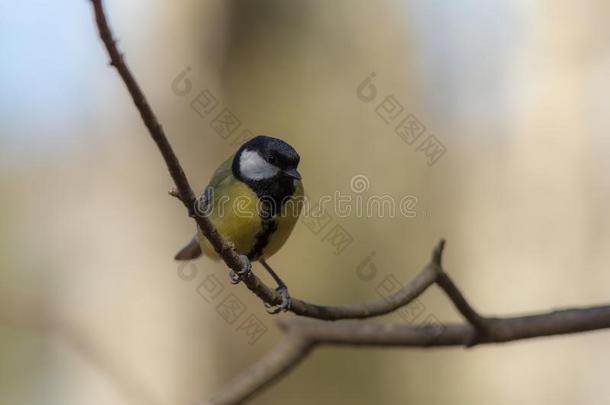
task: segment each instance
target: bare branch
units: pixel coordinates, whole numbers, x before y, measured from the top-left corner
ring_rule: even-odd
[[[435,249],[427,269],[434,269],[435,280],[469,323],[459,324],[414,326],[396,323],[380,324],[368,322],[342,321],[331,323],[311,319],[287,318],[278,318],[278,324],[288,336],[299,336],[308,348],[325,345],[383,347],[417,347],[424,348],[450,346],[458,346],[469,347],[481,344],[500,343],[538,337],[575,333],[610,328],[610,305],[576,309],[567,309],[532,315],[500,318],[483,318],[470,305],[442,267],[442,255],[445,242],[441,241]],[[224,404],[235,404],[253,395],[269,385],[272,380],[261,380],[259,377],[266,374],[259,371],[254,378],[250,370],[258,370],[265,365],[259,362],[235,378],[240,384],[230,383],[225,386],[220,398],[235,398],[236,402],[218,402]],[[292,356],[283,350],[277,351],[273,349],[274,356],[284,356],[281,360],[275,360],[284,367],[271,367],[267,375],[275,381],[289,372],[303,358]]]
[[[122,55],[118,50],[105,16],[101,0],[92,0],[96,21],[101,39],[104,43],[110,57],[110,64],[116,68],[131,95],[134,102],[139,111],[144,122],[149,131],[151,136],[156,143],[167,165],[169,172],[175,183],[180,197],[187,209],[191,212],[195,198],[189,183],[177,158],[165,135],[163,130],[140,88],[125,62]]]
[[[610,305],[577,309],[567,309],[526,316],[499,318],[486,318],[486,333],[482,334],[471,324],[457,324],[414,326],[396,323],[383,324],[355,321],[342,321],[331,323],[309,319],[289,318],[278,318],[278,324],[286,332],[286,336],[299,336],[302,340],[300,344],[310,349],[319,345],[357,346],[378,347],[414,347],[423,348],[457,346],[469,347],[481,344],[501,343],[538,337],[568,334],[610,328]],[[220,404],[236,404],[260,391],[286,374],[304,358],[283,350],[273,349],[274,365],[267,370],[263,371],[267,365],[262,361],[239,374],[236,379],[228,383],[216,398],[233,399],[233,401],[212,402]],[[266,375],[268,380],[260,379]],[[274,356],[283,356],[279,360]],[[274,366],[280,363],[282,367]]]
[[[211,399],[210,403],[217,405],[226,404],[234,404],[241,403],[274,382],[278,378],[287,373],[307,356],[313,346],[312,342],[294,333],[287,333],[282,340],[269,352],[261,359],[251,367],[239,375],[220,391],[218,395]]]
[[[449,346],[470,346],[476,330],[471,324],[449,324],[441,326],[411,326],[397,323],[381,324],[347,321],[330,324],[320,321],[294,318],[289,320],[278,320],[283,328],[292,333],[298,333],[315,343],[341,345],[389,346],[414,347]],[[488,319],[490,332],[475,344],[499,343],[545,336],[568,334],[610,328],[610,305],[584,308],[560,310],[533,315]]]
[[[145,97],[118,49],[114,40],[104,12],[102,0],[92,0],[98,31],[110,58],[110,64],[115,67],[126,86],[151,136],[157,145],[164,159],[170,174],[176,186],[175,192],[187,209],[190,216],[194,218],[202,231],[230,268],[236,271],[241,270],[243,264],[238,255],[222,237],[207,218],[197,215],[195,208],[196,198],[185,174],[163,130]]]
[[[193,217],[204,235],[207,238],[229,268],[238,273],[242,272],[244,264],[231,245],[219,233],[208,218],[197,214],[196,205],[197,201],[184,172],[163,130],[145,97],[118,49],[114,40],[103,9],[102,0],[92,0],[99,33],[110,57],[110,64],[115,67],[123,80],[151,136],[156,143],[165,161],[168,170],[176,186],[169,191],[170,195],[178,197],[188,210],[189,216]],[[387,300],[379,300],[368,303],[338,306],[320,306],[293,298],[290,311],[298,315],[326,320],[349,319],[361,319],[386,314],[406,304],[423,292],[436,278],[436,267],[428,266],[413,282]],[[242,280],[246,287],[266,303],[273,305],[281,304],[282,299],[280,294],[263,283],[257,276],[251,272]],[[442,245],[436,254],[442,254]]]

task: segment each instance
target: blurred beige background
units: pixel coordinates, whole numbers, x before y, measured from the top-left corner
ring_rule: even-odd
[[[285,248],[272,261],[296,296],[318,303],[355,303],[376,297],[377,286],[390,274],[405,283],[419,271],[439,237],[447,238],[446,266],[477,309],[489,314],[511,314],[610,301],[610,223],[606,207],[610,204],[610,117],[605,110],[610,89],[610,4],[606,1],[499,1],[467,0],[459,2],[392,1],[129,1],[109,1],[106,7],[119,44],[169,136],[194,186],[202,190],[215,167],[237,148],[238,132],[223,140],[210,125],[218,109],[229,108],[241,122],[240,128],[284,138],[300,152],[307,193],[313,197],[348,190],[354,174],[369,179],[368,194],[413,195],[418,199],[415,218],[333,218],[354,240],[339,256],[329,243],[300,223]],[[259,301],[243,287],[230,287],[224,266],[202,258],[193,268],[179,267],[171,258],[194,230],[181,205],[165,193],[172,183],[158,153],[98,39],[88,2],[0,1],[0,183],[3,199],[0,214],[0,404],[190,404],[207,397],[272,347],[280,335]],[[321,348],[288,377],[255,399],[254,404],[474,404],[605,404],[609,402],[610,331],[471,349],[422,350]],[[432,167],[416,145],[408,145],[376,114],[376,106],[390,94],[425,126],[447,149]],[[421,298],[425,314],[443,321],[459,321],[449,302],[434,288]],[[220,102],[213,115],[202,117],[189,106],[193,96],[207,89]],[[246,307],[240,318],[229,324],[217,308],[232,293]],[[378,98],[368,104],[357,97],[357,86],[374,71]],[[267,330],[254,344],[238,326],[252,314]],[[360,280],[355,269],[372,251],[378,272],[373,281]],[[212,299],[198,287],[213,274],[222,285],[222,294]],[[192,91],[180,96],[172,88],[172,81],[187,68]],[[395,314],[379,321],[405,322]]]

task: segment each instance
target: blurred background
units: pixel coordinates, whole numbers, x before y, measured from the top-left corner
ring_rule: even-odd
[[[419,272],[439,238],[447,237],[446,267],[475,307],[485,314],[512,314],[610,302],[610,219],[607,208],[610,203],[610,115],[605,111],[610,87],[610,4],[606,1],[347,1],[214,0],[170,2],[109,0],[106,9],[120,47],[164,127],[195,189],[202,190],[215,168],[251,134],[267,133],[284,139],[297,148],[309,197],[350,191],[350,181],[358,174],[369,181],[364,195],[416,196],[415,216],[362,218],[331,216],[323,230],[301,221],[286,246],[271,261],[297,297],[321,304],[355,303],[375,298],[394,281],[405,283]],[[230,286],[224,265],[205,259],[181,267],[171,258],[195,231],[181,204],[165,194],[172,182],[158,152],[99,41],[88,1],[4,1],[0,1],[0,264],[0,404],[190,404],[207,397],[274,346],[281,336],[259,301],[246,288]],[[286,378],[251,402],[255,404],[472,404],[605,404],[609,402],[610,332],[600,332],[465,349],[427,350],[320,348]],[[460,322],[449,301],[432,287],[409,314],[387,316],[377,322]],[[357,272],[366,259],[375,271],[371,278]],[[328,235],[340,229],[343,243]]]

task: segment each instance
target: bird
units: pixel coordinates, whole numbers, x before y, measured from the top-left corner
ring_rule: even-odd
[[[277,284],[276,290],[283,299],[277,307],[266,304],[269,312],[274,313],[288,310],[292,302],[286,285],[268,263],[267,259],[279,251],[287,240],[295,226],[303,206],[304,189],[301,175],[297,169],[300,161],[300,156],[291,145],[280,139],[264,135],[259,135],[242,144],[237,151],[218,167],[198,201],[198,210],[208,218],[225,240],[229,242],[245,263],[245,270],[241,275],[231,271],[231,282],[235,284],[240,282],[250,270],[251,262],[258,261],[267,271]],[[220,257],[199,228],[193,239],[175,255],[175,260],[183,261],[196,259],[203,254],[217,261]]]

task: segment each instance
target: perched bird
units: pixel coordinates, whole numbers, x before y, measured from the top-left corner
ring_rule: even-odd
[[[300,157],[293,147],[280,139],[260,135],[245,143],[217,169],[200,199],[199,209],[207,216],[222,236],[233,245],[236,251],[248,265],[252,261],[259,261],[278,284],[277,291],[282,295],[282,303],[277,307],[269,307],[271,313],[290,308],[290,298],[286,285],[266,262],[268,258],[277,252],[287,240],[295,225],[301,210],[304,191],[300,175],[297,169]],[[175,256],[175,260],[192,260],[204,254],[213,259],[219,258],[214,249],[199,229],[194,238]],[[231,278],[234,283],[239,282],[245,275],[232,273]]]

